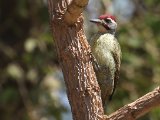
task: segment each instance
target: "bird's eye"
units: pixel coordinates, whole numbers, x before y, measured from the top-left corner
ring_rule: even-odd
[[[106,24],[107,23],[111,23],[111,20],[109,19],[105,19]]]

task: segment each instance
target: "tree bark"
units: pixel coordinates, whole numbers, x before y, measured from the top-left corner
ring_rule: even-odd
[[[158,88],[154,91],[148,94],[132,103],[125,106],[108,116],[105,116],[103,111],[100,90],[93,68],[91,58],[91,51],[85,36],[83,28],[83,21],[82,12],[88,1],[89,0],[48,0],[48,5],[50,17],[50,22],[53,35],[56,45],[59,60],[63,73],[65,82],[67,89],[67,93],[72,112],[73,120],[130,120],[134,120],[138,118],[150,110],[154,107],[160,105],[160,88]]]
[[[157,87],[156,89],[151,92],[148,93],[142,97],[138,99],[132,103],[131,103],[127,105],[126,105],[115,112],[108,116],[106,120],[132,120],[136,120],[136,119],[141,117],[142,116],[146,113],[153,109],[153,108],[158,107],[160,106],[160,87]]]
[[[59,60],[63,73],[67,90],[68,99],[71,106],[72,115],[74,120],[102,120],[104,112],[102,107],[102,103],[100,95],[100,91],[93,68],[91,60],[91,54],[90,56],[91,51],[85,36],[84,34],[83,25],[83,21],[82,12],[88,1],[89,0],[72,0],[74,1],[68,0],[48,0],[48,4],[51,22],[51,26],[58,54]]]

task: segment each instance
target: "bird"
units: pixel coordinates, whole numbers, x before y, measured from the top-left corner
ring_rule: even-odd
[[[120,71],[121,57],[121,48],[119,43],[116,37],[115,36],[117,25],[115,16],[107,14],[105,14],[100,16],[96,19],[91,19],[90,21],[98,26],[98,32],[94,34],[91,38],[89,42],[91,47],[91,51],[93,59],[93,65],[94,69],[101,92],[101,96],[103,108],[105,109],[105,107],[108,100],[108,102],[111,100],[116,88],[119,78]]]

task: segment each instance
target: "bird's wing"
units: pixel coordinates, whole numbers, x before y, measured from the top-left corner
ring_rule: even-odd
[[[114,86],[112,94],[110,96],[109,100],[111,100],[114,93],[117,85],[118,83],[120,71],[121,57],[121,49],[119,44],[117,40],[116,42],[117,42],[116,46],[117,45],[112,53],[115,63],[115,69],[116,67],[114,78]]]
[[[91,47],[91,52],[92,50],[91,54],[90,52],[92,60],[94,69],[97,71],[98,71],[99,67],[99,65],[94,55],[93,54],[94,51],[93,50],[94,46],[95,47],[97,39],[101,36],[101,33],[98,33],[94,35],[93,36],[90,40],[89,43]]]

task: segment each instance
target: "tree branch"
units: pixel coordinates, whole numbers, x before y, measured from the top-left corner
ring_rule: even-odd
[[[157,87],[156,89],[151,92],[148,93],[135,101],[134,102],[127,105],[126,105],[118,110],[107,117],[106,116],[106,120],[130,120],[134,120],[140,117],[146,113],[148,112],[155,107],[160,106],[160,87]]]
[[[87,5],[88,1],[89,0],[73,0],[70,4],[65,15],[65,20],[68,24],[72,24],[76,22],[77,22],[77,18],[79,18],[80,17],[82,12],[83,12],[84,7]]]

